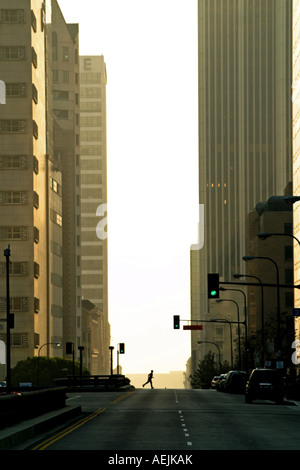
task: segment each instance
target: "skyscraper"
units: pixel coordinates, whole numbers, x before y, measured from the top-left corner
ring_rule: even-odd
[[[6,103],[0,106],[0,243],[1,253],[10,243],[11,255],[10,287],[11,299],[11,311],[15,313],[15,325],[11,333],[12,367],[21,359],[37,355],[43,346],[42,355],[64,356],[63,340],[80,344],[81,293],[80,288],[80,185],[76,185],[79,175],[79,86],[78,25],[66,25],[56,0],[33,0],[22,2],[3,0],[0,6],[0,68],[1,78],[6,84]],[[5,257],[0,262],[0,310],[5,312]],[[6,338],[5,325],[0,323],[1,340]]]
[[[106,217],[107,211],[107,160],[106,137],[106,85],[107,81],[106,66],[103,56],[80,56],[80,102],[81,110],[80,114],[81,164],[81,253],[82,293],[83,299],[88,300],[101,311],[100,320],[100,333],[101,337],[100,350],[95,350],[92,355],[92,369],[97,373],[109,373],[110,328],[108,322],[108,277]]]
[[[291,156],[292,149],[291,128],[291,87],[292,83],[291,66],[292,10],[291,3],[284,0],[198,0],[199,108],[199,203],[204,204],[205,218],[205,235],[204,246],[200,252],[200,291],[199,316],[209,310],[206,289],[206,277],[208,272],[218,272],[223,280],[230,281],[234,272],[246,272],[242,258],[246,253],[246,226],[247,214],[261,201],[266,201],[271,195],[283,195],[292,173]]]

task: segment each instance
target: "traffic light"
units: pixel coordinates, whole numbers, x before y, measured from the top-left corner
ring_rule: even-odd
[[[120,343],[119,346],[119,352],[120,354],[124,354],[125,352],[125,345],[124,343]]]
[[[73,352],[73,343],[71,342],[66,342],[66,354],[72,354]]]
[[[14,314],[12,313],[13,314],[9,314],[9,327],[10,329],[14,329]]]
[[[173,323],[174,329],[180,329],[180,316],[178,315],[174,315],[173,318]]]
[[[208,273],[207,277],[208,291],[208,298],[210,299],[214,299],[219,298],[219,274],[217,273]]]

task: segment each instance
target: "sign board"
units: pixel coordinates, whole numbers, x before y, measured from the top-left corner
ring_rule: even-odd
[[[185,330],[201,330],[203,329],[203,325],[184,325],[183,328]]]

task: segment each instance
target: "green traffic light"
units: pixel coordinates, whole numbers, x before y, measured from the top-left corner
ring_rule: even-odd
[[[216,290],[213,290],[210,292],[211,296],[216,296],[217,294]]]

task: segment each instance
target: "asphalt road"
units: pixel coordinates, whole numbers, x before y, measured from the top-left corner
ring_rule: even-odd
[[[181,451],[186,455],[201,450],[300,450],[300,406],[289,404],[279,405],[266,401],[259,401],[246,405],[243,395],[224,394],[213,390],[195,390],[139,389],[132,392],[121,393],[95,393],[69,394],[69,402],[75,405],[80,404],[84,413],[83,417],[71,425],[48,436],[43,436],[40,442],[30,448],[37,450],[104,450],[111,451],[112,458],[116,458],[117,452],[143,450],[176,452]]]

